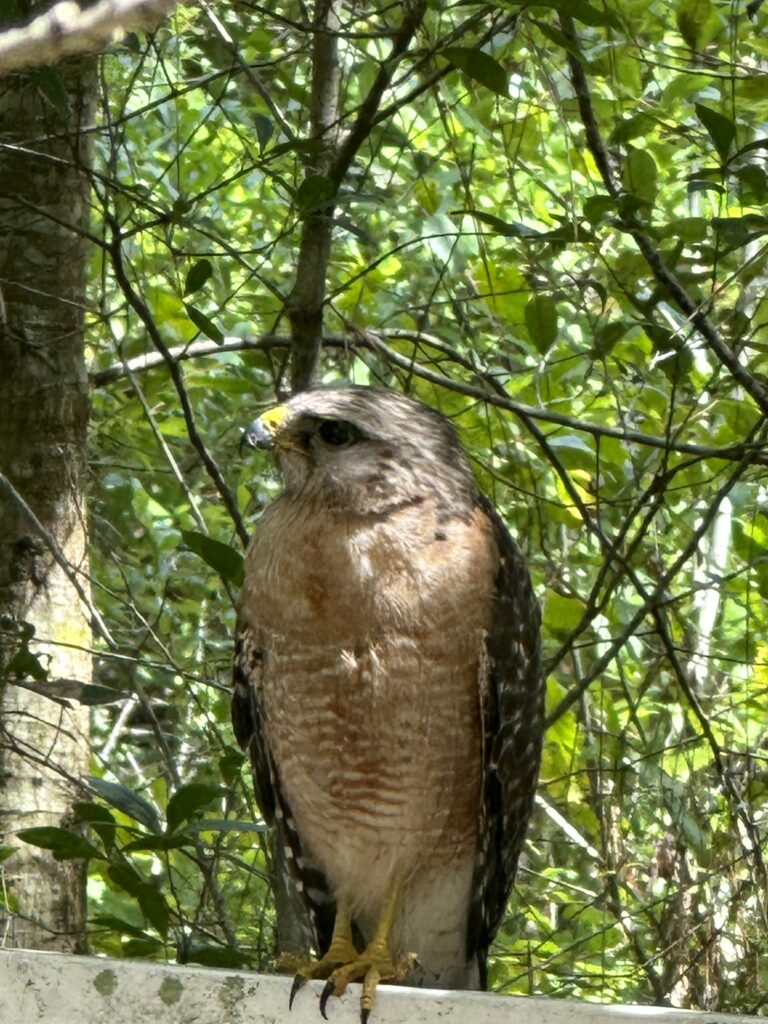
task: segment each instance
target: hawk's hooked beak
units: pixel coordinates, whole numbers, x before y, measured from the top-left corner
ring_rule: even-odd
[[[240,445],[242,451],[243,444],[256,449],[266,449],[274,447],[281,427],[289,413],[286,405],[279,405],[268,410],[260,417],[253,421],[242,431]]]

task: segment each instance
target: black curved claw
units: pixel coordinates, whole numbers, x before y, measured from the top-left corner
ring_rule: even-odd
[[[362,1024],[367,1024],[370,1013],[371,1012],[369,1008],[361,1007],[360,1018]]]
[[[306,982],[307,978],[298,972],[294,978],[289,998],[289,1012],[292,1008],[292,1005],[296,995]]]
[[[335,993],[335,985],[333,981],[329,979],[326,983],[321,994],[319,1006],[323,1018],[327,1020],[326,1007],[329,997]]]

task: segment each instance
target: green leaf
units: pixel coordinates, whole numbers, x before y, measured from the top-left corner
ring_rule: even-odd
[[[703,192],[712,191],[719,195],[725,195],[726,190],[723,185],[706,179],[697,179],[693,178],[688,181],[687,188],[688,194]]]
[[[81,704],[85,706],[100,706],[127,700],[127,694],[117,691],[113,688],[96,684],[84,684],[78,690],[76,694],[72,694],[71,699],[77,700]]]
[[[136,926],[114,915],[99,915],[89,919],[89,923],[121,934],[130,935],[136,938],[145,939],[152,939],[142,928]]]
[[[747,204],[762,205],[768,200],[768,177],[763,169],[753,164],[749,164],[736,170],[736,175],[740,183],[740,194],[742,201]]]
[[[10,846],[0,846],[0,862],[4,861],[10,857],[16,852],[17,848]]]
[[[213,274],[213,266],[210,260],[206,259],[200,259],[191,267],[186,276],[184,290],[185,296],[201,289]]]
[[[173,849],[178,849],[194,843],[194,838],[183,832],[170,836],[158,836],[145,833],[138,838],[124,845],[120,850],[125,854],[137,852],[166,852]]]
[[[734,123],[726,116],[708,107],[697,103],[695,109],[700,121],[708,133],[720,157],[722,163],[726,163],[730,151],[735,140],[736,130]]]
[[[245,755],[240,751],[230,746],[226,746],[218,761],[219,773],[223,781],[227,785],[231,785],[239,778],[245,759]]]
[[[617,206],[615,200],[611,197],[607,195],[595,195],[587,198],[584,202],[583,208],[585,217],[590,224],[596,225],[615,216],[617,212]]]
[[[167,934],[168,927],[170,920],[170,910],[162,895],[128,864],[111,864],[107,870],[108,877],[120,888],[136,899],[144,915],[164,938]]]
[[[85,859],[95,858],[105,860],[104,854],[83,837],[65,829],[54,827],[39,827],[18,831],[18,838],[31,845],[52,851],[56,860]]]
[[[559,639],[564,639],[580,624],[584,611],[584,603],[576,598],[563,595],[549,588],[546,593],[544,602],[543,617],[545,628]]]
[[[768,149],[768,137],[762,137],[751,142],[742,147],[738,150],[737,157],[759,149]]]
[[[310,213],[329,204],[335,197],[337,190],[336,184],[328,177],[321,175],[308,175],[302,182],[297,191],[296,201],[300,211],[304,214]]]
[[[538,28],[541,33],[558,47],[576,59],[587,67],[588,63],[585,58],[578,45],[578,41],[573,41],[566,36],[564,32],[554,26],[535,18],[531,18],[531,22]]]
[[[509,81],[507,73],[497,61],[483,51],[468,47],[449,47],[442,51],[440,55],[447,59],[453,66],[461,70],[471,79],[486,87],[496,94],[505,97],[509,96]]]
[[[249,959],[245,954],[234,948],[193,944],[189,946],[184,957],[184,963],[195,963],[211,967],[230,968],[238,968],[248,965]]]
[[[689,348],[675,336],[657,325],[648,325],[645,330],[652,341],[657,364],[659,368],[671,382],[676,384],[688,377],[693,367],[693,357]]]
[[[612,322],[606,323],[601,325],[594,334],[592,352],[595,358],[603,358],[608,355],[618,340],[627,332],[629,325],[625,320],[617,320]]]
[[[84,822],[91,826],[99,837],[106,851],[111,852],[115,845],[117,823],[112,813],[99,804],[82,802],[75,804],[74,808],[77,821]]]
[[[295,153],[303,156],[309,158],[322,154],[326,147],[322,139],[297,139],[281,143],[271,148],[266,155],[270,160],[283,156],[288,153]]]
[[[555,0],[553,5],[559,12],[570,16],[586,25],[597,27],[611,27],[617,30],[622,31],[622,25],[620,20],[607,3],[603,9],[594,6],[585,0]]]
[[[228,545],[195,531],[182,530],[183,541],[189,549],[200,557],[226,581],[241,587],[243,581],[243,558],[242,554]]]
[[[92,790],[110,804],[134,820],[139,822],[158,835],[162,833],[162,829],[158,815],[153,806],[143,797],[119,783],[109,781],[88,775],[87,780]]]
[[[7,677],[19,679],[30,678],[40,682],[48,679],[48,671],[42,664],[38,655],[34,655],[25,645],[15,653],[5,668],[4,673]]]
[[[655,127],[653,119],[647,113],[639,113],[625,118],[617,123],[609,137],[609,142],[615,145],[623,145],[638,137],[650,134]]]
[[[711,0],[678,0],[675,9],[676,22],[680,33],[688,46],[694,50],[699,49],[705,25],[714,11]]]
[[[742,246],[768,233],[768,219],[758,215],[748,215],[743,217],[736,217],[712,218],[712,225],[720,238],[727,244],[735,246]]]
[[[655,161],[647,150],[629,147],[623,166],[623,175],[625,188],[631,193],[652,204],[656,196],[658,172]]]
[[[253,120],[260,149],[264,149],[274,134],[274,126],[271,120],[263,114],[255,114]]]
[[[120,952],[123,957],[129,958],[133,957],[147,959],[155,957],[163,945],[162,941],[148,935],[146,938],[138,939],[131,939],[125,942],[121,947]]]
[[[181,195],[175,199],[172,205],[169,219],[175,223],[182,223],[184,218],[194,207],[194,202],[185,196]]]
[[[171,916],[170,909],[164,898],[156,889],[149,885],[145,885],[137,895],[138,902],[146,918],[153,925],[164,939],[167,935]]]
[[[568,465],[574,465],[589,468],[594,464],[595,454],[593,447],[580,435],[573,433],[558,433],[548,437],[548,442],[551,447],[560,450],[562,459]]]
[[[181,824],[190,820],[203,807],[211,802],[222,793],[220,787],[208,784],[192,782],[182,786],[173,794],[168,803],[166,815],[168,832],[174,832]]]
[[[226,833],[236,832],[245,833],[269,833],[269,827],[264,823],[236,820],[214,819],[202,819],[188,825],[186,831],[193,832],[201,832],[210,831]]]
[[[214,324],[212,320],[196,307],[189,303],[184,304],[188,317],[197,328],[208,338],[218,344],[223,342],[224,336],[220,329]]]
[[[676,238],[688,244],[704,241],[707,235],[708,223],[705,217],[681,217],[658,229],[660,238]]]
[[[536,0],[535,4],[529,0],[505,0],[502,6],[509,8],[523,6],[528,6],[548,8],[570,16],[584,24],[596,27],[611,27],[618,30],[622,29],[621,22],[614,12],[609,9],[600,9],[587,2],[587,0]]]
[[[115,864],[111,864],[107,870],[107,875],[117,887],[123,890],[132,896],[136,897],[143,886],[147,885],[146,881],[137,873],[135,869],[126,863],[119,863]]]
[[[111,812],[99,804],[88,802],[81,802],[74,805],[75,814],[78,821],[90,824],[100,824],[117,828],[117,823]]]
[[[14,913],[18,912],[19,906],[18,898],[15,893],[11,892],[6,889],[0,888],[0,907],[7,908],[10,912]]]
[[[482,211],[467,209],[462,209],[450,212],[452,216],[467,215],[494,228],[499,234],[509,237],[541,237],[542,233],[524,224],[513,222],[507,222],[495,215]]]
[[[558,320],[556,306],[550,296],[538,294],[532,296],[525,308],[525,322],[530,336],[538,351],[543,353],[553,344],[557,337],[558,329]]]

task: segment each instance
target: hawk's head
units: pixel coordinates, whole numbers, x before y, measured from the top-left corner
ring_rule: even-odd
[[[452,425],[439,413],[420,402],[391,391],[351,385],[342,385],[301,392],[284,404],[272,408],[245,429],[242,440],[252,447],[274,449],[288,495],[301,494],[335,508],[364,513],[384,512],[400,504],[431,497],[450,502],[453,509],[474,500],[475,486],[469,464]]]

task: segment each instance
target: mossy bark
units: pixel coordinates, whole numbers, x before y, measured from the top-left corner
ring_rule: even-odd
[[[96,81],[93,61],[78,61],[5,78],[0,97],[0,471],[9,484],[0,491],[0,842],[16,850],[0,864],[0,943],[42,949],[83,950],[85,946],[85,875],[83,862],[57,862],[51,854],[15,839],[19,829],[41,826],[67,826],[74,801],[83,797],[79,781],[90,765],[88,709],[45,696],[47,681],[66,679],[88,682],[91,671],[90,619],[72,581],[77,578],[82,593],[88,591],[85,506],[86,436],[89,402],[84,353],[84,326],[90,151],[88,130],[92,125]],[[66,570],[54,557],[54,548],[69,566]]]

